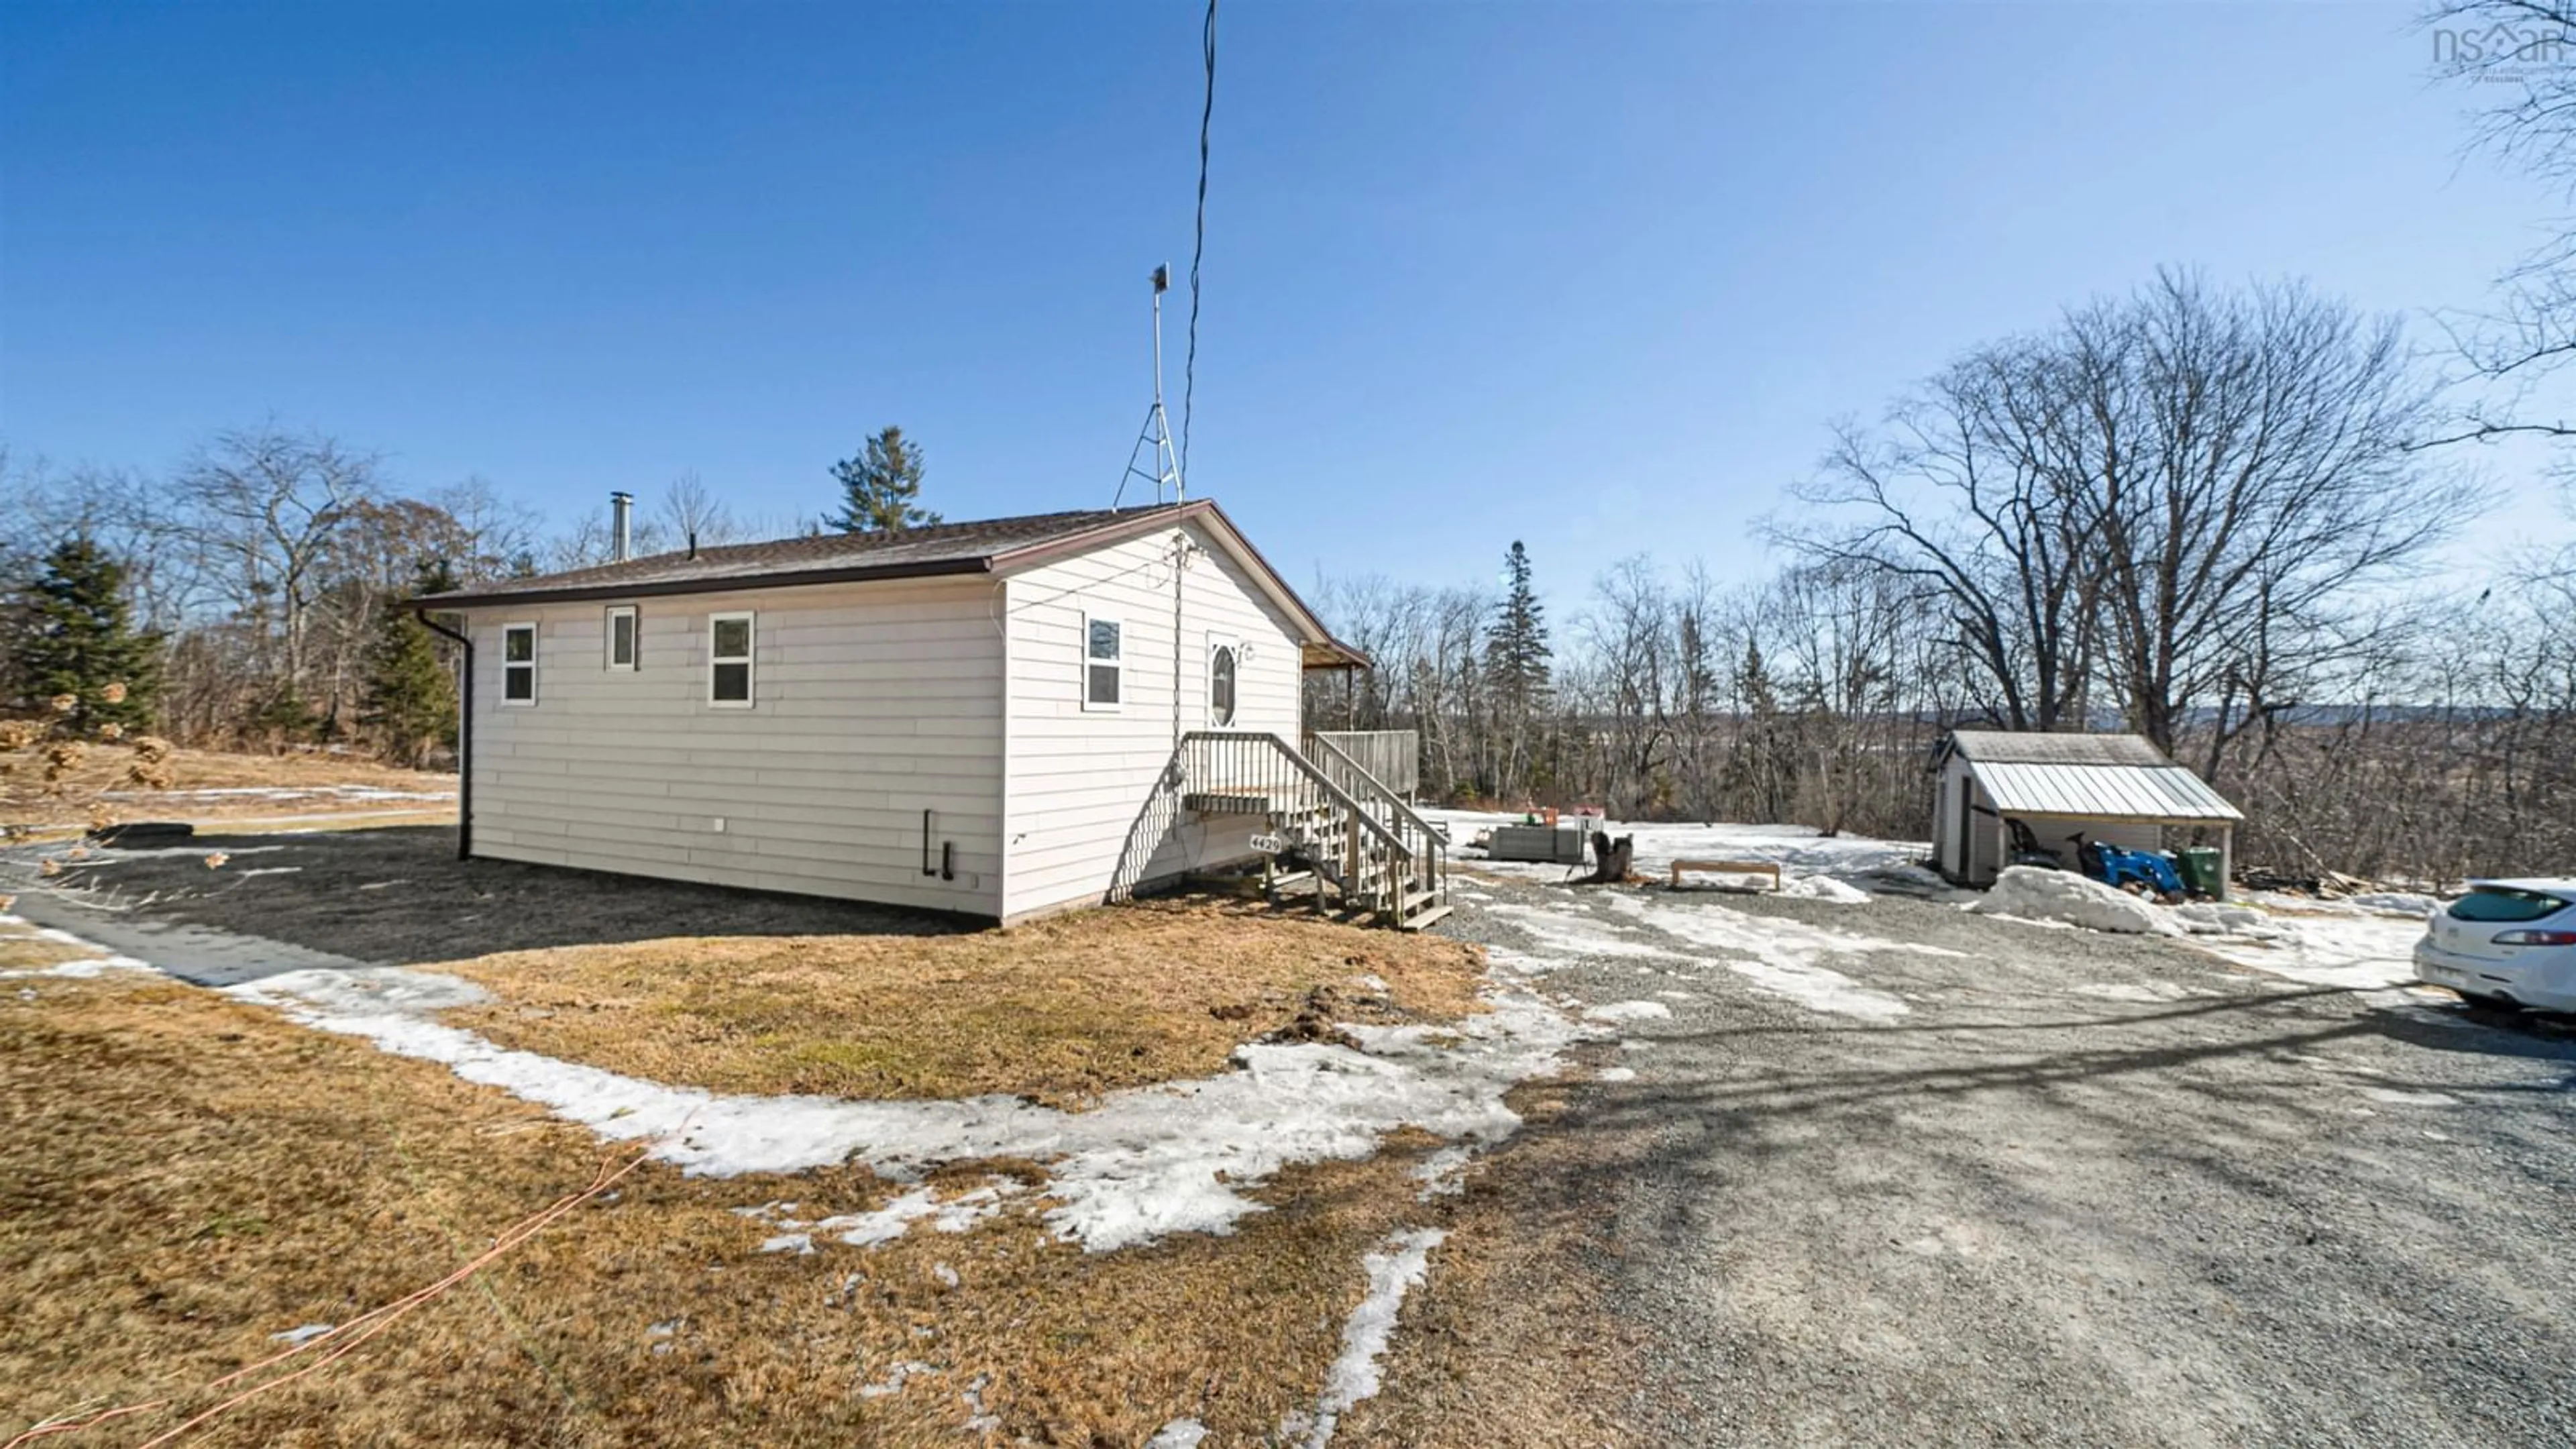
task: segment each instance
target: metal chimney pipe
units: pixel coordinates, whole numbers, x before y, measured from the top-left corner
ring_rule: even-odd
[[[611,495],[612,521],[611,562],[622,563],[631,559],[632,536],[631,518],[634,499],[632,494],[622,491],[613,491]]]

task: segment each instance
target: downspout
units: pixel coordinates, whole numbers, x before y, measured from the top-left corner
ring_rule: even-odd
[[[464,652],[460,672],[461,697],[457,757],[459,780],[459,827],[457,860],[472,860],[471,835],[473,817],[470,748],[474,703],[474,645],[468,635],[441,624],[426,609],[414,608],[414,615],[430,630],[458,643]]]

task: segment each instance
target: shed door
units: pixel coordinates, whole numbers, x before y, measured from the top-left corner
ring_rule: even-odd
[[[1964,772],[1959,776],[1956,811],[1957,818],[1956,841],[1956,874],[1963,879],[1968,876],[1972,868],[1972,834],[1974,814],[1971,802],[1973,785],[1971,776]]]

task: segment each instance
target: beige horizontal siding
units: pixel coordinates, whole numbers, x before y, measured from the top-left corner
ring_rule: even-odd
[[[1000,916],[1004,651],[997,584],[976,580],[879,583],[637,600],[642,669],[610,669],[604,658],[607,602],[476,610],[476,698],[471,764],[478,855]],[[707,616],[754,611],[755,701],[749,710],[708,703]],[[539,625],[536,706],[501,704],[503,625]],[[933,863],[942,842],[953,843],[956,881],[921,876],[921,813],[934,810]]]
[[[1173,749],[1175,652],[1178,648],[1181,730],[1211,727],[1207,696],[1209,640],[1221,635],[1251,648],[1238,676],[1237,729],[1271,730],[1293,740],[1298,728],[1300,653],[1295,628],[1233,561],[1193,528],[1191,561],[1182,572],[1179,629],[1175,635],[1172,531],[1121,544],[1012,576],[1003,591],[1009,641],[1006,837],[1010,855],[1003,910],[1011,918],[1106,896],[1140,818],[1152,823],[1142,847],[1147,878],[1242,857],[1255,821],[1199,822],[1146,814]],[[1086,611],[1119,616],[1124,632],[1124,709],[1111,714],[1082,708],[1083,618]]]

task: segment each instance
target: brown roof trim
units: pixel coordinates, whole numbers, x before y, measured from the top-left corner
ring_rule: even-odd
[[[1116,519],[1094,527],[996,553],[988,562],[996,571],[1021,569],[1090,550],[1097,547],[1199,519],[1212,520],[1266,579],[1315,641],[1340,647],[1361,668],[1371,667],[1365,655],[1337,642],[1320,618],[1213,499],[1202,498],[1134,517]]]
[[[740,592],[809,585],[990,573],[991,556],[875,565],[846,565],[789,572],[702,576],[654,581],[437,596],[420,601],[426,612],[457,612],[505,605],[578,602],[703,593]]]
[[[1194,499],[1180,504],[1142,508],[1082,529],[978,555],[889,564],[845,563],[785,572],[696,575],[671,579],[453,593],[420,600],[424,612],[450,612],[527,604],[588,602],[915,578],[984,575],[1020,570],[1200,519],[1221,528],[1228,548],[1238,549],[1310,635],[1304,645],[1311,668],[1372,668],[1368,656],[1333,638],[1323,621],[1212,499]],[[1312,651],[1331,650],[1334,662],[1312,663]]]
[[[1321,642],[1304,644],[1301,649],[1301,667],[1307,671],[1346,669],[1374,669],[1373,661],[1365,653],[1337,639],[1328,637]]]
[[[997,551],[987,556],[986,565],[994,571],[1021,569],[1076,555],[1103,545],[1147,534],[1216,510],[1211,499],[1189,501],[1174,508],[1160,508],[1110,520],[1088,528]]]

